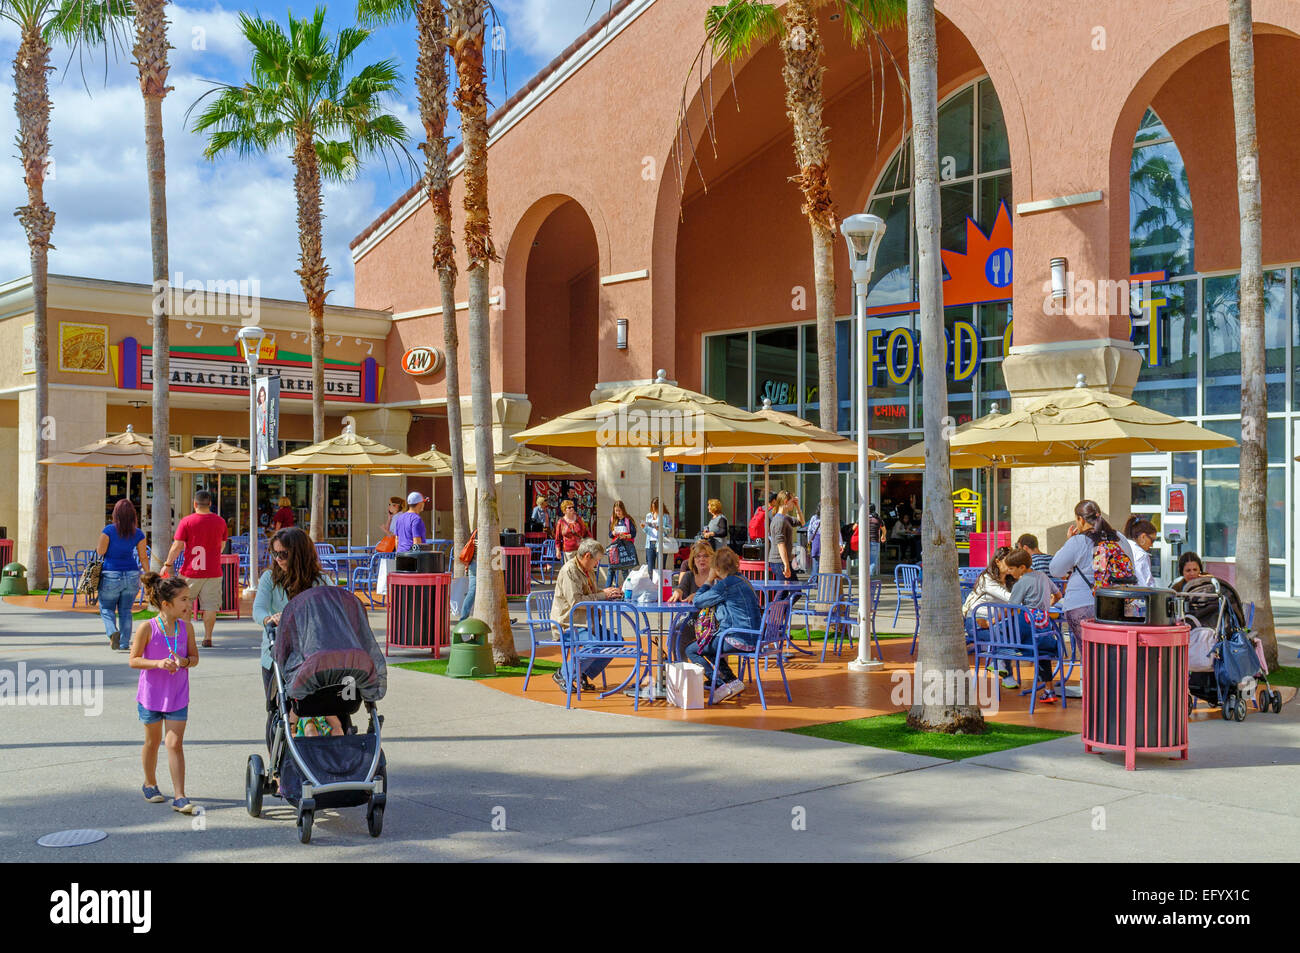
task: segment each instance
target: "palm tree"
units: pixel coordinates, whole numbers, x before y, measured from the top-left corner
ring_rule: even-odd
[[[492,242],[488,202],[487,127],[487,99],[484,59],[484,45],[487,13],[493,9],[486,0],[448,0],[447,35],[457,73],[456,107],[460,115],[465,158],[464,174],[465,242],[467,261],[472,412],[475,433],[478,548],[475,615],[491,627],[495,662],[512,665],[517,659],[506,599],[503,568],[499,556],[499,517],[494,465],[490,366],[491,340],[489,318],[489,266],[498,258]]]
[[[288,17],[288,35],[275,22],[240,14],[241,31],[253,50],[250,79],[241,86],[220,85],[218,94],[193,124],[195,131],[210,133],[204,156],[211,159],[230,151],[244,157],[283,147],[290,152],[294,170],[300,250],[298,273],[309,312],[313,378],[313,441],[324,440],[324,310],[328,269],[322,249],[322,178],[338,181],[353,179],[362,161],[374,155],[404,157],[408,131],[396,117],[383,111],[383,99],[399,87],[398,69],[391,59],[367,65],[349,75],[352,57],[371,32],[360,28],[344,28],[333,38],[324,29],[325,9],[318,6],[311,19]],[[324,538],[324,477],[318,474],[313,481],[310,533],[318,541]]]
[[[45,202],[44,183],[50,158],[49,130],[51,109],[47,75],[53,68],[49,62],[53,39],[60,39],[76,47],[82,43],[97,46],[117,38],[115,26],[127,12],[123,3],[115,0],[106,3],[93,0],[0,0],[0,17],[18,27],[19,42],[14,61],[15,105],[18,122],[17,144],[27,192],[28,203],[15,211],[26,233],[29,248],[33,301],[35,380],[34,406],[35,460],[48,456],[46,437],[49,412],[48,289],[48,258],[55,218],[54,212]],[[32,522],[24,558],[37,588],[47,585],[48,476],[46,467],[36,464]]]
[[[153,292],[152,390],[153,492],[150,505],[153,560],[158,568],[172,541],[170,486],[169,353],[170,293],[167,228],[165,159],[162,114],[163,99],[171,88],[166,85],[169,69],[167,60],[168,42],[164,0],[135,0],[135,44],[133,50],[145,106],[145,139],[149,198]]]
[[[1238,527],[1236,542],[1236,581],[1242,599],[1256,604],[1255,627],[1264,644],[1269,669],[1277,667],[1277,644],[1271,603],[1267,514],[1267,433],[1266,342],[1264,318],[1264,278],[1262,264],[1262,211],[1258,140],[1256,130],[1252,12],[1251,0],[1228,0],[1229,49],[1236,144],[1241,256],[1240,297],[1242,441],[1240,449]]]
[[[444,0],[358,0],[358,19],[365,25],[390,22],[414,14],[417,32],[416,86],[425,138],[425,182],[434,216],[433,266],[440,280],[444,340],[449,453],[451,460],[454,553],[460,553],[467,542],[469,519],[465,479],[462,414],[460,400],[457,323],[455,302],[457,273],[452,232],[447,128],[449,73]],[[452,561],[457,576],[465,571],[459,559]]]
[[[907,720],[910,727],[928,731],[978,733],[984,730],[983,715],[971,697],[954,697],[953,687],[967,685],[968,660],[961,617],[948,445],[943,435],[943,421],[947,411],[947,386],[943,373],[923,374],[925,457],[922,538],[925,569],[917,659],[914,671],[914,698]],[[923,360],[930,368],[943,368],[945,360],[942,262],[939,252],[941,222],[937,138],[937,47],[933,0],[910,0],[907,13],[909,70],[913,128],[915,217],[918,245],[918,268]],[[944,687],[942,700],[937,703],[920,689],[936,674]],[[957,680],[944,677],[955,671]]]
[[[791,178],[801,189],[812,236],[814,285],[817,310],[817,338],[820,427],[838,432],[838,393],[836,376],[835,283],[833,267],[837,216],[830,191],[828,130],[821,119],[824,107],[822,45],[818,29],[817,9],[833,4],[841,10],[854,45],[860,44],[880,27],[900,24],[906,11],[906,0],[789,0],[781,10],[774,3],[751,0],[729,0],[725,5],[711,7],[706,14],[706,40],[715,56],[733,62],[746,56],[753,44],[778,40],[784,59],[787,114],[792,124],[798,174]],[[836,539],[840,523],[838,465],[822,464],[820,475],[820,512],[823,526],[831,528]],[[839,573],[839,546],[821,546],[820,571]]]

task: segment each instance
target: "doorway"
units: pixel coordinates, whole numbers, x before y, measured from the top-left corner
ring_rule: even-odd
[[[1161,534],[1153,546],[1150,555],[1150,564],[1154,582],[1158,586],[1168,586],[1173,579],[1172,568],[1176,555],[1168,541],[1164,539],[1162,526],[1163,506],[1167,486],[1171,481],[1168,465],[1168,456],[1164,455],[1164,469],[1149,467],[1137,469],[1136,457],[1132,474],[1131,513],[1151,522]],[[1115,527],[1122,530],[1123,524],[1122,519]]]

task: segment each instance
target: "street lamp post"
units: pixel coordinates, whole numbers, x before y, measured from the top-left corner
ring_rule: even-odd
[[[869,431],[866,324],[868,287],[874,268],[878,250],[886,229],[886,223],[876,215],[860,213],[847,217],[841,225],[841,231],[847,241],[856,294],[856,371],[858,451],[857,483],[858,487],[858,527],[859,549],[858,584],[859,591],[858,604],[859,633],[858,658],[848,664],[849,671],[864,672],[879,670],[884,664],[871,658],[870,645],[874,627],[870,612],[871,598],[870,554],[871,550],[869,511],[870,487],[869,458]]]
[[[249,376],[249,453],[250,457],[249,510],[249,573],[245,595],[256,594],[258,564],[256,491],[257,481],[256,410],[255,377],[258,366],[261,345],[267,335],[259,326],[245,326],[238,332],[237,338],[242,345]]]

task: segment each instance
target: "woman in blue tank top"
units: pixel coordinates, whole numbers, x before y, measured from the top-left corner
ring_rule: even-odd
[[[99,609],[110,648],[119,651],[129,651],[132,629],[132,606],[139,589],[141,568],[147,568],[148,561],[144,533],[140,530],[134,505],[124,497],[115,504],[112,514],[112,522],[103,529],[97,545],[97,552],[104,557],[100,580],[99,597]]]

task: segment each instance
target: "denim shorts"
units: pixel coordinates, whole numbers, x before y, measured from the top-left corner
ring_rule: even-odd
[[[155,711],[145,708],[141,703],[137,702],[138,716],[141,723],[148,725],[164,720],[178,721],[182,722],[187,721],[188,705],[173,712],[163,712]]]

